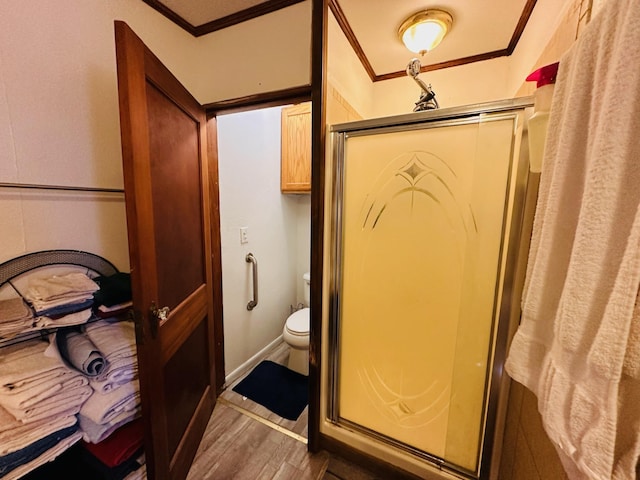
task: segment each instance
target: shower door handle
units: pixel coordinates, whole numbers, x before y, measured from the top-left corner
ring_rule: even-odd
[[[248,302],[247,306],[247,310],[253,310],[257,306],[258,302],[258,265],[256,259],[252,253],[248,253],[245,258],[246,263],[252,263],[253,292],[253,299]]]

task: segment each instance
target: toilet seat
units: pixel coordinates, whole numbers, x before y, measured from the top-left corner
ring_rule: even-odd
[[[310,312],[309,308],[304,308],[295,312],[287,318],[285,326],[286,331],[291,335],[300,336],[308,336],[310,328]]]

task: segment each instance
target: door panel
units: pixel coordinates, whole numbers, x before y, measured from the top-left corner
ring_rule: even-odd
[[[147,100],[150,149],[154,154],[151,158],[152,195],[156,244],[159,299],[160,304],[173,309],[201,284],[205,283],[205,270],[203,260],[202,207],[200,195],[201,174],[199,161],[188,162],[183,159],[198,159],[199,145],[198,120],[191,117],[152,84],[148,83]],[[173,253],[180,250],[191,251],[192,255],[182,256]]]
[[[213,290],[214,267],[220,270],[219,249],[212,255],[212,221],[217,223],[217,184],[208,182],[213,177],[208,164],[206,117],[203,109],[125,23],[116,21],[116,46],[126,204],[141,394],[143,410],[148,478],[179,480],[185,478],[213,408],[216,393],[214,319],[220,323],[221,305],[214,309]],[[168,307],[168,311],[158,315],[157,308]]]
[[[175,413],[167,416],[167,424],[168,444],[170,455],[174,454],[182,437],[182,433],[187,429],[189,422],[197,408],[200,400],[209,387],[208,377],[200,366],[207,363],[208,349],[206,331],[206,320],[198,324],[191,334],[164,366],[165,386],[165,395],[167,410]],[[194,372],[186,376],[185,372]]]

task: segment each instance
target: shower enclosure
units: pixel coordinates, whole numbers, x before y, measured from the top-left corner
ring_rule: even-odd
[[[336,125],[332,129],[334,159],[332,265],[330,278],[329,365],[327,420],[338,430],[343,429],[433,468],[467,478],[489,478],[495,441],[501,437],[496,428],[503,416],[497,405],[505,400],[502,372],[507,340],[520,309],[512,293],[519,288],[514,281],[519,252],[528,169],[526,149],[521,147],[532,100],[521,99]]]

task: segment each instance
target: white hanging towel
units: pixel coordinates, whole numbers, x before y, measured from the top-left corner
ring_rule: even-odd
[[[526,280],[521,324],[513,340],[506,365],[509,374],[536,394],[545,429],[554,443],[570,478],[595,480],[634,479],[640,446],[640,308],[636,307],[640,277],[640,2],[636,0],[611,0],[589,23],[581,36],[561,60],[552,106]]]

